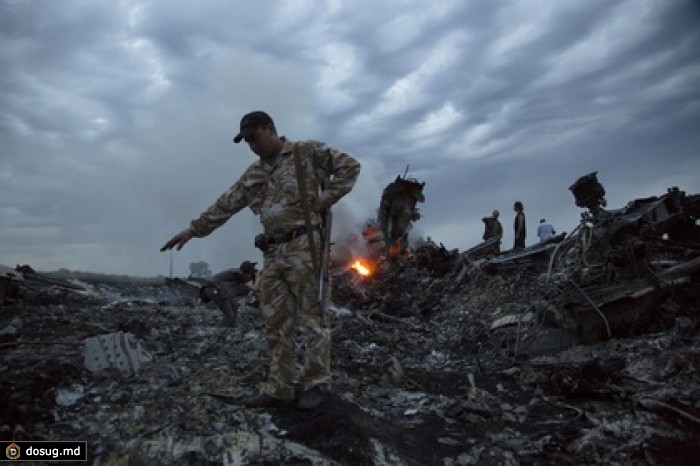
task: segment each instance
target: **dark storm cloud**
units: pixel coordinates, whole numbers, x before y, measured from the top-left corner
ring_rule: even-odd
[[[410,174],[426,182],[426,201],[416,230],[452,247],[466,248],[481,240],[481,217],[500,209],[509,245],[513,201],[522,200],[530,223],[547,216],[560,230],[574,228],[579,214],[568,188],[581,175],[597,170],[614,208],[635,197],[658,195],[671,185],[698,192],[700,99],[700,5],[690,0],[594,0],[573,2],[529,1],[372,2],[368,1],[284,2],[205,1],[190,5],[171,1],[8,1],[0,2],[0,158],[0,263],[28,262],[42,270],[62,267],[120,273],[151,274],[167,272],[169,257],[156,251],[162,243],[206,207],[255,159],[243,146],[230,143],[241,114],[258,107],[270,111],[282,132],[292,138],[320,138],[360,156],[364,168],[357,187],[336,209],[340,231],[353,229],[376,209],[383,186],[409,167]],[[196,240],[174,256],[177,274],[186,274],[189,262],[207,260],[215,271],[256,255],[251,238],[261,228],[250,212],[242,213],[206,240]]]

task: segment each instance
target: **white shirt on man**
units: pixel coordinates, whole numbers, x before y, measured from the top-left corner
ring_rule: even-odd
[[[552,226],[548,223],[541,223],[538,228],[537,233],[540,239],[540,243],[550,238],[555,235],[555,231]]]

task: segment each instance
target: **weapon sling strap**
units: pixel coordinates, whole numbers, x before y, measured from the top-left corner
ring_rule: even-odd
[[[299,143],[294,143],[293,154],[300,198],[304,217],[305,225],[307,232],[308,240],[313,269],[316,276],[320,276],[320,265],[318,261],[313,232],[311,225],[310,206],[308,196],[305,172],[302,167],[301,161],[298,148]]]

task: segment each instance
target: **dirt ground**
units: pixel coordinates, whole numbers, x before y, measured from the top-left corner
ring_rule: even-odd
[[[645,331],[532,357],[512,353],[505,334],[490,328],[495,318],[512,310],[537,306],[541,299],[535,277],[517,273],[458,282],[456,274],[409,264],[391,272],[391,278],[374,287],[354,276],[338,277],[336,302],[333,308],[333,386],[318,409],[306,413],[292,406],[266,409],[247,409],[235,404],[240,396],[254,393],[266,372],[265,338],[258,309],[243,309],[236,329],[220,327],[221,313],[195,298],[191,288],[179,283],[139,285],[89,283],[84,293],[50,285],[22,285],[17,296],[1,307],[3,322],[19,316],[23,324],[21,334],[1,337],[0,426],[2,439],[87,440],[88,464],[115,465],[228,464],[279,465],[339,464],[343,465],[664,464],[696,464],[700,454],[700,346],[699,303],[671,297],[658,304],[658,320]],[[136,375],[124,377],[115,368],[91,373],[86,367],[83,353],[85,339],[113,332],[131,333],[153,360],[143,364]]]

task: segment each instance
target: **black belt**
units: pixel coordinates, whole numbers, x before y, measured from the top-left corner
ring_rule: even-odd
[[[265,235],[267,245],[270,245],[286,243],[298,237],[306,234],[307,230],[305,226],[301,226],[296,228],[285,233],[278,234],[272,235]],[[312,226],[314,230],[318,228],[317,226]]]

